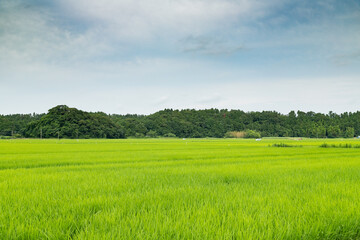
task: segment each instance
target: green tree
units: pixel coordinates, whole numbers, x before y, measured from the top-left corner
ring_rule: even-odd
[[[339,126],[337,125],[332,125],[328,127],[327,130],[327,136],[330,138],[337,138],[341,136],[341,131]]]
[[[353,127],[347,127],[344,133],[344,137],[347,138],[353,138],[355,135],[355,131]]]
[[[171,133],[167,133],[162,136],[164,137],[174,138],[177,136],[175,134]]]
[[[150,130],[146,135],[147,137],[152,138],[156,138],[158,135],[156,131],[152,130]]]
[[[261,136],[260,132],[258,132],[254,130],[246,130],[245,134],[245,138],[260,138]]]

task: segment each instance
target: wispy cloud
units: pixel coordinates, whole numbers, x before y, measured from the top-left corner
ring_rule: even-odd
[[[39,63],[57,64],[63,62],[68,62],[72,63],[82,59],[88,59],[95,56],[100,56],[110,52],[111,46],[106,42],[102,41],[101,37],[97,34],[96,29],[86,32],[72,32],[58,24],[54,16],[53,10],[43,7],[38,7],[25,4],[21,1],[16,1],[11,4],[6,0],[2,6],[2,13],[0,17],[0,42],[2,43],[0,46],[0,61],[5,64],[20,63]]]
[[[356,51],[349,53],[338,55],[332,56],[331,59],[333,62],[335,64],[339,66],[345,66],[353,63],[360,62],[360,50],[358,51]]]
[[[204,34],[208,32],[230,26],[235,23],[240,19],[243,20],[249,18],[253,19],[263,15],[269,5],[266,1],[260,1],[240,0],[236,1],[230,0],[180,0],[176,1],[168,0],[154,0],[150,1],[142,0],[118,0],[120,1],[108,0],[101,1],[95,0],[82,0],[74,1],[66,0],[61,2],[64,8],[71,9],[74,15],[83,20],[100,25],[106,28],[122,40],[127,38],[141,40],[156,37],[160,35],[175,36],[198,34]],[[276,4],[280,1],[273,1],[272,5]]]
[[[248,110],[262,108],[280,110],[287,104],[299,108],[312,105],[296,90],[308,91],[293,79],[304,77],[304,85],[314,82],[320,82],[313,88],[320,92],[324,92],[321,87],[330,85],[317,79],[335,78],[339,81],[346,77],[349,88],[338,88],[349,93],[344,95],[328,94],[324,96],[332,99],[330,105],[337,109],[346,108],[345,100],[355,102],[357,95],[351,90],[358,86],[360,70],[359,52],[360,46],[360,2],[353,0],[338,1],[334,0],[309,1],[275,0],[177,0],[56,0],[52,1],[26,0],[0,0],[0,87],[2,91],[0,102],[4,102],[14,94],[24,104],[43,106],[44,111],[53,104],[77,102],[86,110],[95,110],[148,113],[165,107],[174,108],[201,107],[242,108],[246,105]],[[324,101],[311,91],[309,102],[321,102],[315,110],[327,109]],[[14,109],[23,104],[15,103],[15,105],[1,106],[0,113]],[[289,92],[285,97],[280,97],[282,92]],[[328,91],[335,92],[334,87],[328,87]],[[277,78],[288,79],[279,83]],[[79,100],[79,93],[86,97]],[[186,95],[179,95],[179,90]]]
[[[0,50],[8,61],[14,58],[14,62],[25,61],[40,61],[57,64],[62,61],[69,62],[99,59],[129,57],[139,53],[138,48],[147,51],[151,50],[161,52],[160,48],[168,47],[176,50],[179,40],[194,36],[210,36],[219,32],[224,35],[236,28],[237,32],[245,22],[262,17],[269,11],[265,10],[274,5],[280,4],[280,0],[273,1],[271,5],[266,1],[234,0],[182,0],[178,1],[166,0],[155,0],[151,1],[139,0],[132,1],[126,0],[117,1],[113,0],[82,0],[72,1],[68,0],[56,1],[42,5],[33,0],[25,1],[2,0],[0,7],[0,39],[1,43]],[[200,46],[202,39],[195,39],[185,47],[185,51],[200,52],[207,54],[229,54],[240,49],[242,44],[217,44],[217,40],[209,40]]]
[[[227,98],[227,94],[222,93],[220,94],[217,92],[209,92],[196,101],[196,104],[199,104],[205,107],[211,105],[215,104],[218,105]]]
[[[230,55],[245,49],[243,46],[237,43],[236,46],[234,43],[228,42],[227,42],[216,37],[204,36],[198,37],[190,36],[181,41],[183,45],[183,52],[188,53],[194,54],[209,55]]]

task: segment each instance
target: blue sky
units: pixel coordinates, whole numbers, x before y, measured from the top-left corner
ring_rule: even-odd
[[[182,109],[187,108],[223,108],[250,111],[275,110],[284,113],[294,110],[325,112],[331,111],[340,112],[360,110],[360,0],[299,1],[289,0],[120,0],[56,0],[52,1],[38,0],[0,0],[0,114],[42,112],[56,105],[63,104],[89,111],[103,111],[109,113],[133,113],[148,114],[166,108]]]

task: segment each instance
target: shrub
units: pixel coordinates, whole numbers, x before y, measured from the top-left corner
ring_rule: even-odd
[[[16,138],[21,138],[22,136],[22,135],[17,133],[16,135],[15,133],[13,137]]]
[[[150,130],[146,135],[146,137],[152,138],[156,138],[158,135],[156,131],[152,130]]]
[[[318,147],[325,148],[360,148],[360,145],[353,145],[349,143],[336,145],[334,144],[330,144],[324,143],[322,144]]]
[[[224,137],[227,138],[244,138],[246,133],[245,131],[229,131],[231,132],[227,132]]]
[[[261,133],[254,130],[246,130],[245,134],[245,138],[261,138]]]
[[[346,138],[353,138],[355,135],[355,131],[353,127],[347,127],[345,131],[344,136]]]
[[[283,143],[279,143],[271,145],[273,147],[302,147],[302,145],[291,145]]]
[[[134,137],[137,138],[143,138],[146,136],[142,133],[137,133],[139,132],[135,133]]]
[[[0,136],[0,139],[11,139],[11,136]]]
[[[175,134],[171,133],[167,133],[162,136],[164,137],[174,138],[177,136]]]
[[[261,138],[261,133],[257,131],[253,130],[247,130],[245,131],[231,131],[227,132],[224,136],[226,138]]]
[[[323,148],[327,148],[331,147],[331,145],[326,143],[324,143],[319,146],[319,147]]]

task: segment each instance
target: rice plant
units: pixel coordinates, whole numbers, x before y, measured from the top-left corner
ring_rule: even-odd
[[[293,145],[282,143],[275,143],[271,145],[268,146],[275,147],[302,147],[302,145]]]
[[[0,140],[0,239],[360,239],[360,148],[333,148],[323,149],[318,147],[323,140],[302,140],[302,148],[284,147],[268,147],[280,140],[264,139],[260,142],[243,139],[148,139],[102,140]],[[327,140],[327,144],[357,144],[356,140]],[[292,140],[283,140],[284,144],[295,145]]]

